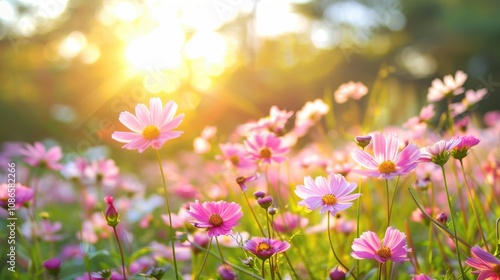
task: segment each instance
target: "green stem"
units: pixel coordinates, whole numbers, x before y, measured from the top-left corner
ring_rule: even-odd
[[[243,192],[244,197],[254,218],[263,236],[265,236],[264,230],[262,228],[259,222],[255,213],[252,208],[248,198],[246,194],[246,192]]]
[[[171,212],[169,199],[168,192],[165,179],[162,163],[159,152],[158,150],[155,150],[156,152],[158,162],[161,174],[164,190],[164,192],[166,200],[167,209],[169,220],[169,228],[171,241],[171,245],[173,256],[174,265],[175,271],[175,276],[177,280],[179,279],[178,274],[177,260],[176,259],[175,246],[174,241],[175,243],[175,238],[173,229],[172,224]]]
[[[262,266],[261,268],[262,278],[265,279],[265,260],[262,260]]]
[[[267,213],[267,209],[266,211],[266,220],[268,235],[268,237],[269,239],[273,238],[271,236],[271,228],[269,220],[269,214]]]
[[[203,259],[199,272],[196,277],[195,279],[198,280],[202,272],[207,260],[209,254],[212,241],[212,237],[211,237],[208,244],[208,248],[206,249],[206,253]],[[204,249],[203,247],[199,246],[199,248],[203,248]],[[190,244],[194,244],[196,243],[192,243]],[[177,276],[177,273],[176,274]]]
[[[454,240],[456,248],[455,248],[458,261],[458,263],[462,277],[462,279],[466,279],[464,271],[462,265],[461,261],[460,250],[458,242],[457,237],[456,223],[454,217],[454,213],[451,202],[451,198],[449,192],[447,182],[444,166],[442,164],[441,166],[442,174],[443,176],[446,194],[451,217],[453,226],[454,236]]]
[[[398,176],[393,194],[393,195],[390,206],[389,211],[389,221],[391,216],[392,215],[392,211],[396,195],[397,191],[397,189],[399,182],[400,176]]]
[[[331,214],[329,210],[327,214],[328,215],[327,222],[327,230],[329,241],[330,247],[333,253],[335,258],[340,265],[348,272],[350,271],[346,265],[344,265],[337,255],[333,246],[330,230],[330,218]],[[357,280],[357,276],[356,278],[352,273],[353,278]]]
[[[225,266],[226,264],[225,260],[223,256],[222,251],[220,247],[220,246],[217,236],[215,238],[217,246],[220,256],[222,260],[223,265]]]
[[[387,227],[391,226],[390,225],[390,201],[389,188],[388,181],[389,180],[385,179],[386,187],[386,198],[387,216]]]
[[[117,233],[116,226],[113,226],[113,229],[116,240],[119,248],[121,259],[122,269],[124,280],[127,280],[125,266],[125,264],[123,252],[120,240]]]
[[[362,190],[361,188],[362,186],[362,179],[360,179],[360,182],[358,192],[360,195],[358,198],[357,204],[356,217],[356,237],[359,237],[360,235],[360,202]],[[356,260],[356,273],[358,279],[359,277],[360,270],[359,272],[360,259]]]
[[[381,263],[379,264],[378,275],[378,280],[381,280],[382,272],[382,268],[383,264]]]
[[[485,238],[484,233],[482,229],[476,209],[471,190],[466,177],[465,170],[464,168],[462,159],[459,159],[462,171],[463,176],[468,193],[469,202],[471,205],[476,221],[480,235],[486,249],[486,251],[489,251],[488,244]]]

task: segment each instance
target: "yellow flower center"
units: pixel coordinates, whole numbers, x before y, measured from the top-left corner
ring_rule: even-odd
[[[268,250],[272,247],[269,246],[269,244],[262,242],[258,244],[256,248],[256,251],[259,252]]]
[[[264,148],[260,151],[260,155],[264,158],[267,159],[271,158],[272,153],[271,152],[268,148]]]
[[[379,172],[384,173],[382,174],[387,174],[392,173],[396,171],[396,164],[391,161],[385,161],[381,163],[378,168]]]
[[[231,163],[234,165],[238,165],[240,162],[240,160],[238,156],[236,155],[232,155],[230,158]]]
[[[323,203],[327,205],[332,205],[337,203],[337,200],[335,196],[331,194],[327,194],[322,197],[322,199]]]
[[[387,259],[391,258],[392,256],[391,250],[386,246],[383,246],[375,253],[382,258]]]
[[[160,133],[160,130],[155,126],[151,125],[146,127],[145,127],[142,133],[143,137],[148,140],[151,140],[156,139],[159,137]]]
[[[500,276],[500,265],[496,265],[492,267],[492,271],[498,276]]]
[[[211,214],[209,218],[209,223],[213,225],[214,226],[221,226],[223,224],[223,220],[221,216],[218,214]]]

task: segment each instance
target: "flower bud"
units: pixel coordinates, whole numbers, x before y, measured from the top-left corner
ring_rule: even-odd
[[[265,196],[267,197],[259,198],[258,197],[257,202],[262,208],[266,209],[270,207],[273,202],[273,198],[270,196]]]
[[[47,260],[44,262],[42,264],[49,274],[50,275],[56,278],[58,277],[60,271],[61,261],[60,259],[56,258],[52,258],[48,260]]]
[[[355,142],[357,145],[363,149],[371,143],[372,137],[373,136],[368,135],[366,136],[359,136],[355,137]]]
[[[271,208],[268,208],[268,213],[273,216],[274,215],[277,213],[277,208],[273,207],[269,207]]]
[[[336,267],[335,269],[330,270],[330,271],[329,275],[331,280],[342,280],[346,279],[346,273],[342,270],[340,268]]]
[[[436,218],[438,222],[442,223],[443,225],[447,225],[446,224],[448,220],[448,216],[443,210],[442,212],[438,214]]]
[[[247,259],[243,260],[242,259],[242,263],[246,266],[251,268],[252,266],[253,268],[254,262],[254,261],[252,257],[248,257]]]
[[[108,225],[112,227],[116,227],[116,226],[120,221],[120,217],[118,212],[115,207],[113,203],[113,197],[111,196],[107,196],[104,198],[107,204],[108,204],[106,209],[105,216],[106,220]]]
[[[232,280],[237,279],[236,274],[229,266],[221,265],[220,265],[217,270],[217,271],[220,276],[222,280]]]
[[[259,198],[264,198],[265,196],[265,192],[261,191],[256,191],[255,193],[254,191],[254,196],[257,200]]]

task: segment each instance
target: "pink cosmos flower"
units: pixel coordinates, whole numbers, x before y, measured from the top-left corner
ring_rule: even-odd
[[[260,175],[259,173],[254,174],[256,175],[248,176],[249,177],[244,176],[240,176],[236,178],[236,182],[240,187],[243,192],[247,190],[248,188],[246,185],[246,183],[254,181],[258,179]]]
[[[321,119],[321,117],[325,115],[329,111],[329,107],[322,99],[317,99],[312,102],[308,102],[300,109],[302,110],[297,111],[295,121],[294,132],[298,137],[303,136],[307,133],[308,129]]]
[[[377,177],[381,176],[386,179],[391,179],[397,176],[405,175],[417,167],[417,161],[420,156],[420,152],[417,146],[410,143],[400,152],[398,152],[398,136],[395,134],[391,134],[387,135],[387,139],[383,134],[377,132],[372,135],[373,141],[372,141],[374,156],[370,155],[366,151],[359,149],[354,149],[350,156],[360,165],[368,169],[369,170],[353,170],[357,173],[368,176]]]
[[[479,274],[478,280],[500,280],[500,260],[494,256],[480,248],[478,245],[471,248],[471,252],[472,258],[468,258],[465,263],[473,268],[478,269],[472,273]]]
[[[308,225],[309,221],[307,218],[303,217],[300,215],[294,214],[290,212],[284,212],[284,213],[276,215],[273,221],[273,225],[276,231],[283,233],[289,233],[300,227],[300,228],[304,228]]]
[[[211,145],[210,141],[214,138],[217,131],[217,128],[214,126],[207,126],[201,131],[201,136],[197,137],[193,140],[193,145],[195,153],[202,154],[208,153],[211,149]]]
[[[289,151],[288,147],[283,146],[280,138],[275,136],[274,133],[266,132],[259,133],[253,134],[245,141],[245,145],[250,156],[254,160],[270,164],[273,161],[278,163],[282,162],[287,158],[283,155]]]
[[[343,176],[339,174],[330,174],[328,179],[318,175],[314,181],[309,175],[304,178],[304,185],[298,185],[295,191],[296,195],[303,199],[298,204],[306,207],[312,210],[321,207],[320,213],[329,212],[333,215],[352,206],[352,201],[358,198],[361,194],[354,194],[348,195],[356,188],[356,184],[347,182]]]
[[[449,141],[441,140],[431,146],[426,146],[428,147],[421,148],[421,153],[419,161],[422,162],[433,162],[438,165],[443,165],[449,160],[451,150],[459,144],[461,140],[457,138],[453,138]]]
[[[195,202],[190,204],[190,210],[187,212],[196,220],[190,223],[197,228],[207,228],[209,237],[231,234],[233,226],[238,225],[240,219],[243,215],[241,211],[241,206],[233,202],[231,203],[225,201],[209,202],[204,202],[202,205],[197,199]]]
[[[9,208],[9,197],[12,201],[15,197],[15,208],[18,209],[25,205],[27,203],[31,201],[34,195],[33,189],[27,187],[17,183],[14,188],[10,187],[7,183],[0,184],[0,207],[5,208],[5,209]]]
[[[406,235],[398,230],[388,226],[384,238],[381,242],[378,237],[374,232],[368,231],[363,233],[360,237],[355,239],[352,246],[353,251],[350,255],[356,259],[374,259],[380,263],[384,263],[389,260],[396,262],[410,261],[406,254],[412,250],[406,247]]]
[[[88,164],[86,159],[81,157],[79,157],[75,159],[75,160],[68,163],[61,169],[61,174],[66,178],[70,179],[79,180],[83,178],[85,173],[85,170]]]
[[[93,161],[86,166],[84,173],[87,179],[92,183],[97,183],[102,184],[106,186],[115,186],[119,172],[119,168],[115,164],[114,160],[110,159],[99,159]]]
[[[350,81],[350,82],[342,84],[335,92],[334,95],[335,101],[340,104],[344,103],[350,98],[357,100],[358,100],[362,97],[367,94],[368,90],[368,89],[363,83]]]
[[[432,87],[429,88],[427,98],[428,102],[433,102],[438,101],[446,97],[462,94],[464,90],[462,86],[465,82],[467,78],[467,74],[462,71],[457,71],[454,78],[450,75],[446,75],[443,80],[436,79],[432,81]]]
[[[465,98],[462,99],[461,102],[457,103],[450,104],[450,109],[452,113],[452,116],[456,116],[461,114],[468,110],[472,109],[475,104],[482,100],[487,93],[487,89],[483,88],[476,91],[472,90],[467,90],[465,93]]]
[[[263,260],[265,260],[269,258],[275,254],[283,252],[289,249],[290,245],[288,242],[279,240],[259,237],[254,237],[247,241],[244,245],[244,249],[248,250],[257,257]]]
[[[223,144],[219,144],[219,147],[223,155],[217,155],[216,158],[218,160],[224,160],[226,165],[229,167],[241,168],[242,169],[255,167],[255,162],[251,158],[244,145],[237,143],[227,143]]]
[[[150,146],[154,149],[160,149],[167,140],[173,139],[178,137],[184,132],[180,131],[171,131],[177,128],[184,118],[184,113],[174,117],[178,107],[174,101],[168,101],[164,108],[160,98],[155,97],[150,99],[150,108],[148,109],[145,104],[138,104],[135,109],[136,116],[127,111],[121,113],[118,120],[133,132],[126,132],[116,131],[112,134],[112,138],[122,143],[126,143],[122,148],[131,149],[136,149],[141,153]]]
[[[58,146],[54,146],[47,150],[44,145],[40,142],[35,142],[33,146],[27,143],[24,148],[20,153],[24,156],[24,161],[29,165],[35,167],[44,167],[48,168],[52,170],[59,170],[61,167],[59,160],[61,160],[62,156],[61,148]]]
[[[459,136],[455,137],[461,141],[451,150],[451,156],[457,159],[462,159],[468,155],[469,153],[470,148],[471,148],[477,145],[482,140],[480,140],[475,137],[471,135],[466,135],[468,136]]]

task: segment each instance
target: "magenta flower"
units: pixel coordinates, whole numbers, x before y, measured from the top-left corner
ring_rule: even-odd
[[[389,260],[396,262],[408,261],[407,253],[412,251],[406,246],[406,235],[398,230],[388,226],[384,238],[381,242],[378,237],[374,232],[368,231],[363,233],[360,237],[355,239],[351,248],[353,249],[351,256],[357,259],[374,259],[380,263],[384,263]]]
[[[457,71],[454,78],[452,75],[446,75],[443,80],[436,79],[432,81],[432,87],[429,88],[427,98],[428,102],[433,102],[438,101],[446,97],[449,97],[463,93],[464,90],[462,86],[465,82],[467,78],[467,74],[462,71]]]
[[[451,156],[455,158],[460,160],[467,156],[469,152],[470,148],[479,144],[480,140],[471,135],[467,135],[469,136],[459,136],[455,138],[460,140],[460,141],[458,145],[454,147],[451,151]]]
[[[355,149],[351,154],[352,158],[361,166],[367,168],[367,170],[354,170],[354,172],[367,176],[376,177],[381,176],[386,179],[391,179],[397,176],[405,175],[416,168],[420,155],[420,151],[416,145],[410,143],[400,152],[398,152],[398,136],[395,134],[391,134],[387,135],[387,139],[383,134],[377,132],[373,134],[372,141],[374,157],[363,150],[359,149]]]
[[[328,179],[318,175],[314,181],[309,175],[304,178],[304,185],[298,185],[295,191],[296,195],[303,199],[298,204],[306,207],[312,210],[321,207],[320,213],[329,212],[333,215],[352,206],[352,201],[358,198],[361,194],[353,194],[349,195],[356,187],[355,183],[347,182],[343,176],[339,174],[330,174]]]
[[[120,221],[120,216],[117,210],[114,205],[113,198],[112,196],[106,196],[104,199],[107,204],[107,207],[104,215],[108,225],[115,228]]]
[[[220,160],[224,160],[226,165],[229,167],[241,168],[242,169],[255,167],[255,163],[250,157],[244,145],[236,143],[235,144],[231,143],[224,144],[219,144],[219,147],[223,155],[216,155],[216,159]]]
[[[269,132],[262,132],[253,134],[245,141],[245,145],[249,153],[251,158],[257,161],[264,162],[269,164],[273,161],[279,163],[285,160],[287,158],[283,155],[288,152],[289,148],[283,146],[280,138]]]
[[[494,256],[487,252],[483,250],[477,245],[471,248],[471,252],[472,258],[467,258],[465,263],[473,268],[478,269],[471,273],[479,274],[478,280],[500,280],[500,260]]]
[[[34,145],[26,144],[24,148],[20,153],[24,156],[24,161],[29,165],[35,167],[44,167],[48,168],[52,170],[59,170],[61,167],[59,160],[61,160],[62,156],[61,148],[58,146],[54,146],[47,150],[44,145],[40,142],[35,142]]]
[[[126,143],[122,148],[131,149],[136,149],[141,153],[150,146],[154,149],[160,149],[163,144],[168,140],[179,137],[184,132],[180,131],[171,131],[177,128],[184,118],[184,114],[180,114],[174,118],[178,105],[173,101],[168,101],[164,108],[160,98],[155,97],[150,99],[150,108],[148,109],[145,104],[138,104],[135,109],[136,116],[127,111],[121,113],[118,120],[133,132],[126,132],[116,131],[112,134],[112,138],[122,143]]]
[[[302,228],[306,227],[309,221],[308,219],[299,215],[291,213],[292,212],[285,212],[277,216],[276,214],[276,216],[273,221],[273,225],[276,231],[283,233],[289,233],[300,227]]]
[[[335,91],[334,96],[335,101],[340,104],[345,103],[350,98],[357,100],[358,100],[362,97],[367,94],[368,90],[368,89],[363,83],[350,81],[350,82],[342,84],[339,88]]]
[[[413,276],[412,280],[431,280],[433,279],[428,276],[423,274],[420,274],[418,275]]]
[[[233,226],[238,225],[240,219],[243,215],[241,211],[241,206],[233,202],[231,203],[225,201],[209,202],[204,202],[202,205],[197,199],[195,202],[190,204],[190,210],[187,212],[196,220],[190,223],[197,228],[207,228],[209,237],[231,234]]]
[[[14,205],[17,210],[32,200],[34,193],[33,189],[29,188],[18,183],[13,187],[9,187],[9,185],[5,183],[0,184],[0,207],[7,209]]]
[[[438,165],[442,166],[449,160],[451,150],[460,144],[461,139],[453,138],[449,141],[445,141],[443,140],[439,141],[431,146],[428,146],[421,149],[421,155],[419,161],[422,162],[432,162]]]
[[[248,250],[257,257],[263,260],[265,260],[269,258],[275,254],[283,252],[289,249],[290,245],[288,242],[279,240],[259,237],[254,237],[247,241],[244,245],[244,249]]]

